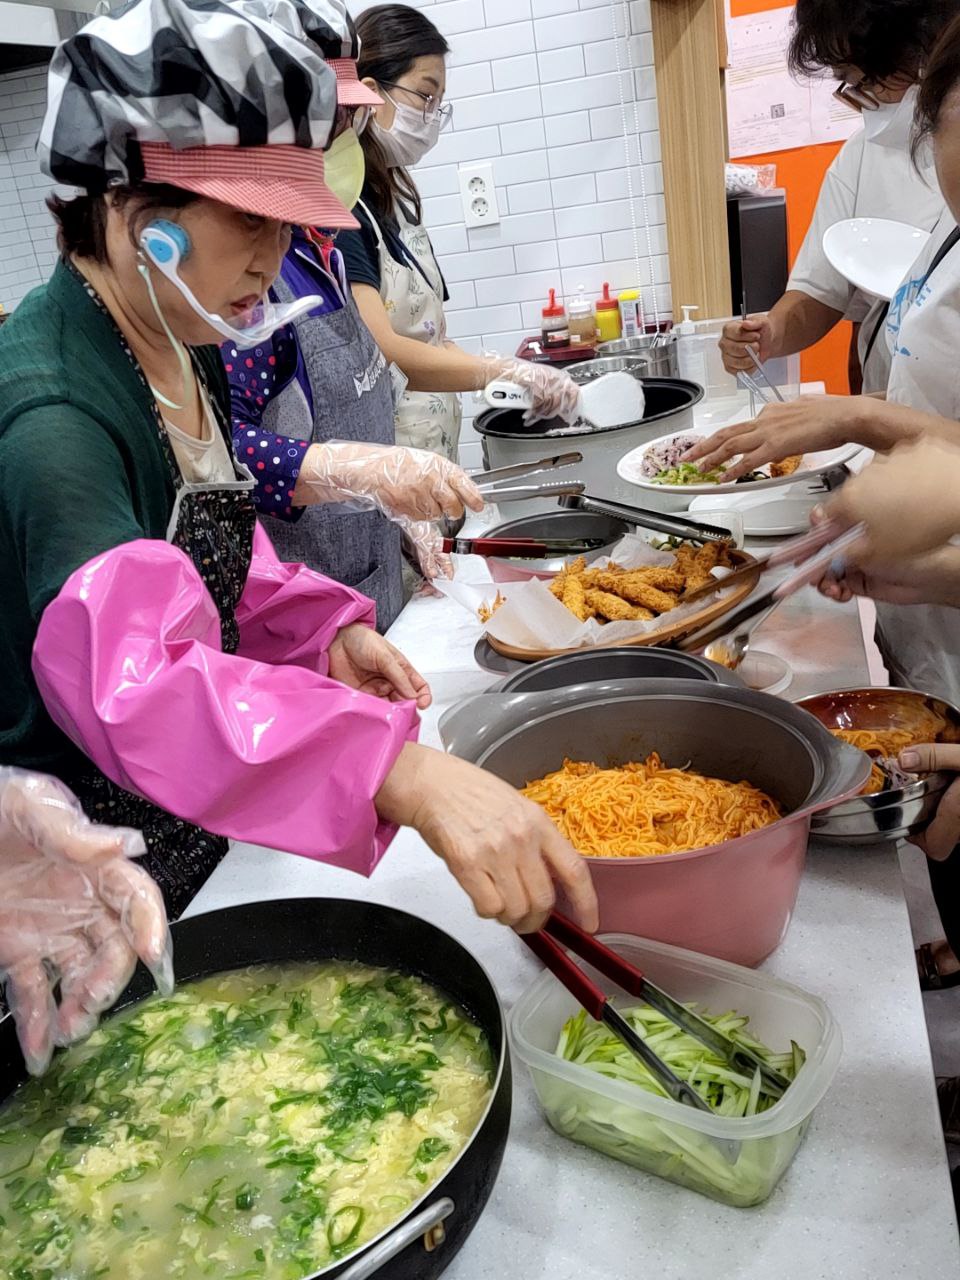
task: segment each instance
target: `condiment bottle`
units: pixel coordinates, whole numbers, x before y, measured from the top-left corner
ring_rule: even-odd
[[[596,340],[596,333],[597,323],[592,303],[584,297],[584,286],[580,285],[577,298],[571,301],[568,306],[570,340],[572,344],[593,346]]]
[[[570,333],[567,315],[563,303],[556,303],[556,289],[549,289],[549,302],[542,312],[542,344],[545,350],[568,346],[570,342]]]
[[[637,337],[640,332],[639,313],[639,290],[623,290],[619,295],[619,303],[622,337],[627,338]]]
[[[691,313],[700,310],[695,306],[683,305],[681,309],[683,313],[683,320],[673,328],[677,338],[677,353],[680,376],[705,388],[709,386],[707,358],[707,348],[712,342],[715,346],[715,339],[704,335],[698,335],[696,326],[691,317]]]
[[[621,328],[619,304],[616,298],[611,297],[609,283],[604,283],[602,296],[596,303],[596,334],[598,341],[602,343],[616,340],[621,337]]]

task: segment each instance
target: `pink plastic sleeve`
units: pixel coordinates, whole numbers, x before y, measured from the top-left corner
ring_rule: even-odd
[[[306,667],[326,676],[328,668],[327,650],[340,629],[357,622],[374,628],[376,621],[376,608],[373,601],[351,589],[300,564],[280,562],[268,535],[258,522],[255,531],[251,566],[246,585],[236,612],[240,633],[240,655],[271,664],[287,663]]]
[[[44,701],[54,720],[110,779],[180,817],[217,834],[292,852],[369,875],[395,835],[395,828],[380,822],[372,802],[406,741],[416,740],[419,719],[413,703],[391,703],[352,690],[326,677],[325,650],[341,626],[371,620],[373,607],[367,599],[301,566],[281,564],[263,535],[257,542],[254,566],[238,612],[242,652],[234,657],[221,652],[218,612],[194,568],[183,552],[161,541],[138,540],[115,548],[78,569],[43,613],[34,649],[33,667]]]

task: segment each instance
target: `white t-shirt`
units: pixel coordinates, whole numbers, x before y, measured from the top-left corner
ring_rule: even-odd
[[[948,213],[938,223],[928,245],[890,305],[887,329],[888,349],[893,351],[888,400],[958,421],[957,433],[960,440],[960,246],[956,244],[924,284],[936,255],[956,225]],[[960,610],[930,605],[909,607],[877,604],[877,639],[894,681],[960,704]]]
[[[927,281],[933,261],[957,225],[947,211],[936,225],[930,240],[890,304],[886,325],[886,343],[893,359],[887,393],[891,401],[960,421],[960,245],[954,246]]]
[[[918,171],[907,149],[868,141],[862,129],[846,142],[825,175],[810,228],[798,255],[787,288],[800,291],[839,312],[847,319],[862,324],[860,339],[861,360],[885,305],[857,288],[828,263],[822,247],[824,233],[834,224],[855,217],[879,217],[907,223],[923,230],[931,230],[944,212],[944,201],[937,182],[932,156],[928,149]],[[888,365],[883,342],[876,342],[869,369],[865,369],[865,391],[880,391],[886,387]]]
[[[203,409],[203,424],[201,437],[195,437],[181,430],[164,418],[164,423],[177,463],[186,484],[208,484],[235,483],[238,478],[231,455],[222,432],[218,428],[208,396],[201,388],[200,393]]]

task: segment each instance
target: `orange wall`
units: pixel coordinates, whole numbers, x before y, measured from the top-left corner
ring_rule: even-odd
[[[788,231],[790,258],[792,262],[808,229],[822,180],[827,168],[839,150],[839,144],[826,144],[787,151],[765,156],[749,157],[750,161],[775,163],[777,167],[777,182],[787,193]],[[830,335],[803,355],[803,380],[825,382],[829,392],[840,393],[848,389],[847,363],[851,334],[851,325],[844,323],[837,326]],[[793,0],[731,0],[732,15],[736,17],[790,6]]]

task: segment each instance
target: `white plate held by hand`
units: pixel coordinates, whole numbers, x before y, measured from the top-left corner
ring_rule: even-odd
[[[814,480],[827,471],[847,462],[862,452],[860,445],[852,444],[828,451],[813,452],[803,456],[799,468],[791,475],[745,482],[712,483],[708,482],[679,485],[660,484],[643,474],[643,462],[647,452],[670,441],[679,435],[685,437],[708,437],[715,433],[711,430],[693,426],[690,430],[665,436],[639,446],[620,459],[617,469],[620,478],[641,489],[653,493],[696,496],[706,494],[750,494]],[[735,460],[731,459],[727,466],[732,466]]]
[[[880,299],[889,300],[893,298],[910,269],[930,240],[930,233],[900,222],[874,218],[856,218],[840,222],[828,228],[823,237],[823,249],[829,263],[851,283]]]

